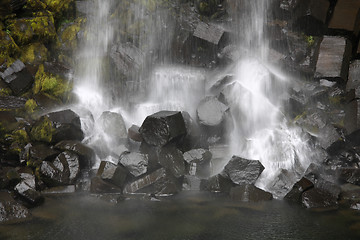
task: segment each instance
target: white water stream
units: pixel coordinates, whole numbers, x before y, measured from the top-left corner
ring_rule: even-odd
[[[231,154],[261,161],[265,169],[256,184],[260,188],[270,191],[276,196],[281,198],[304,172],[317,153],[309,143],[307,136],[301,129],[288,123],[284,115],[281,111],[283,103],[286,99],[286,89],[291,83],[286,76],[280,76],[270,67],[272,63],[268,61],[268,45],[264,31],[269,1],[261,0],[247,0],[245,1],[234,1],[230,12],[233,22],[232,26],[241,56],[230,74],[234,74],[234,81],[225,88],[226,97],[230,105],[234,126],[229,142]],[[205,70],[195,69],[184,66],[173,66],[163,65],[147,72],[149,91],[146,101],[136,106],[129,112],[122,111],[121,106],[113,105],[111,100],[113,96],[109,96],[102,86],[103,78],[102,63],[103,57],[107,55],[113,39],[113,26],[110,21],[110,13],[114,0],[92,0],[98,10],[88,21],[88,37],[80,56],[84,61],[78,70],[76,78],[75,91],[79,99],[78,109],[87,109],[78,111],[82,118],[87,141],[90,145],[95,144],[101,134],[101,129],[97,128],[96,121],[103,111],[110,110],[122,113],[129,125],[133,123],[140,125],[146,116],[161,110],[187,110],[194,118],[197,104],[205,95]],[[169,40],[173,35],[174,29],[166,29],[169,33]],[[95,125],[91,124],[91,115],[95,120]],[[163,26],[154,25],[155,29]],[[86,115],[87,110],[92,113]],[[237,9],[244,10],[239,13]]]

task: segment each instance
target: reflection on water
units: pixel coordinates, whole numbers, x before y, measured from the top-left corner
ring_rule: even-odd
[[[22,240],[27,239],[74,239],[78,240],[107,239],[118,239],[125,240],[129,239],[166,240],[170,239],[183,240],[262,239],[360,239],[360,212],[350,210],[327,212],[316,212],[307,210],[295,205],[289,205],[284,201],[274,201],[250,204],[232,202],[222,199],[214,199],[204,198],[198,194],[190,196],[181,195],[175,199],[161,202],[140,200],[130,201],[124,201],[117,204],[102,200],[94,196],[83,195],[57,199],[47,199],[46,203],[41,207],[34,209],[32,213],[34,217],[30,222],[17,225],[0,225],[0,239]]]

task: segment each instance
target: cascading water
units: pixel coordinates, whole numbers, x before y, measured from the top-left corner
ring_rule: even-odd
[[[288,122],[282,110],[283,104],[286,100],[286,91],[290,84],[289,77],[280,76],[272,65],[268,55],[268,46],[264,30],[266,21],[268,1],[256,0],[254,1],[241,1],[246,12],[236,20],[240,35],[238,35],[240,52],[246,48],[246,54],[237,62],[234,73],[235,77],[234,81],[225,88],[226,98],[230,105],[234,121],[234,130],[231,134],[230,145],[232,154],[238,155],[246,158],[260,160],[265,169],[256,183],[257,186],[271,192],[277,197],[282,198],[292,186],[301,176],[318,153],[313,147],[309,138],[301,129]]]
[[[229,6],[229,12],[232,19],[230,26],[235,36],[239,58],[230,72],[222,72],[234,76],[233,81],[224,87],[223,93],[229,105],[233,119],[234,130],[230,133],[229,142],[231,154],[247,158],[260,160],[266,169],[255,184],[261,188],[271,192],[279,198],[283,197],[291,187],[301,176],[317,153],[311,144],[306,134],[299,128],[288,122],[283,112],[283,103],[287,100],[286,91],[291,83],[286,76],[282,76],[270,63],[268,54],[269,49],[264,31],[269,1],[259,0],[246,0],[244,1],[230,1],[234,6]],[[79,98],[79,104],[75,108],[81,116],[87,142],[91,145],[111,145],[108,149],[115,147],[118,142],[114,142],[96,122],[104,111],[109,110],[120,113],[124,116],[127,124],[135,123],[140,125],[146,116],[161,110],[187,110],[196,119],[196,106],[205,95],[206,85],[214,79],[206,80],[205,69],[201,70],[188,67],[168,64],[170,43],[175,31],[167,13],[157,12],[155,3],[152,18],[141,1],[132,3],[131,8],[135,12],[129,18],[130,23],[122,28],[129,32],[134,25],[141,26],[140,22],[145,22],[144,32],[138,29],[134,32],[130,44],[136,45],[130,51],[150,53],[151,57],[147,57],[143,54],[137,54],[137,58],[143,58],[130,77],[139,86],[145,85],[145,97],[136,105],[132,105],[131,111],[125,111],[120,107],[128,104],[115,101],[108,90],[104,90],[103,83],[106,77],[102,68],[103,61],[109,54],[110,49],[122,49],[111,46],[115,41],[114,26],[120,22],[111,15],[115,1],[111,0],[93,0],[94,8],[99,10],[88,14],[88,37],[80,54],[75,91]],[[158,66],[150,68],[155,61]],[[122,63],[127,59],[121,59]]]
[[[113,28],[109,21],[111,6],[113,6],[113,0],[104,0],[102,1],[91,1],[92,5],[91,9],[97,9],[97,11],[92,11],[89,9],[87,21],[86,35],[86,39],[77,59],[78,65],[76,77],[75,93],[78,97],[80,105],[87,109],[95,110],[101,110],[109,103],[103,88],[102,82],[103,74],[103,61],[106,56],[109,49],[109,45],[112,41],[113,37]],[[98,116],[102,113],[97,111],[94,115]]]

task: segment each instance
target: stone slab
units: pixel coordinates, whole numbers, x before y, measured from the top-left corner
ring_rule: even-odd
[[[346,38],[342,37],[328,36],[324,36],[323,40],[321,43],[319,51],[318,61],[317,61],[315,77],[318,78],[324,78],[330,80],[340,80],[347,81],[349,67],[351,54],[351,43]]]
[[[220,40],[224,33],[224,29],[223,29],[220,27],[212,24],[208,24],[203,22],[200,22],[197,26],[195,30],[193,35],[196,37],[211,43],[217,45],[219,44]]]

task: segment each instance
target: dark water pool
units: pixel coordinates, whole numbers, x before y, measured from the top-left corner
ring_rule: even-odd
[[[30,222],[13,225],[0,225],[0,239],[8,239],[21,240],[26,239],[73,240],[112,239],[130,240],[134,239],[159,240],[200,240],[245,239],[360,239],[360,211],[350,210],[341,210],[326,212],[316,212],[308,210],[296,205],[290,205],[283,201],[274,200],[269,202],[250,204],[232,202],[220,199],[209,199],[195,194],[178,197],[170,201],[164,201],[160,202],[139,200],[121,202],[116,204],[105,201],[94,196],[85,195],[62,198],[48,198],[43,206],[36,208],[32,210],[33,218]]]

